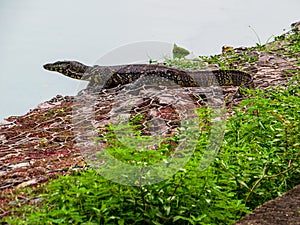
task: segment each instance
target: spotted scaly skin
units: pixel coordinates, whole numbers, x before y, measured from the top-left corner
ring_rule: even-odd
[[[143,77],[154,80],[159,86],[161,79],[159,78],[164,78],[173,82],[183,87],[187,87],[210,86],[214,85],[227,86],[238,86],[248,88],[254,88],[252,76],[244,72],[233,70],[194,71],[190,72],[181,69],[159,65],[149,64],[136,64],[120,66],[100,66],[96,65],[91,67],[75,61],[59,61],[54,63],[47,64],[43,65],[46,70],[55,71],[72,78],[90,81],[88,88],[96,85],[100,85],[104,88],[110,88],[131,83]]]
[[[56,62],[43,65],[43,68],[47,70],[52,71],[58,72],[66,76],[76,79],[82,79],[83,75],[91,68],[79,62],[75,61],[58,61]]]

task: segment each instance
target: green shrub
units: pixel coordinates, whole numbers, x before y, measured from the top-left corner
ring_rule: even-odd
[[[152,185],[141,187],[124,186],[107,180],[99,175],[92,169],[60,177],[44,187],[43,202],[38,208],[33,204],[35,211],[29,210],[19,218],[5,218],[12,224],[171,224],[231,224],[261,204],[280,195],[298,184],[300,180],[299,158],[300,146],[300,96],[299,79],[295,78],[288,88],[277,88],[267,91],[254,90],[248,91],[249,97],[241,103],[239,107],[234,108],[234,113],[228,119],[223,145],[214,162],[204,171],[199,171],[199,162],[206,146],[209,133],[209,129],[203,129],[197,148],[188,163],[169,179]],[[200,112],[200,116],[207,116],[207,108]],[[205,122],[200,126],[209,126]],[[121,153],[118,157],[123,157]]]

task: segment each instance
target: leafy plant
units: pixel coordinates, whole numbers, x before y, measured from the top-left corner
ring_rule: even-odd
[[[183,58],[191,53],[187,50],[181,47],[180,47],[174,43],[172,53],[173,53],[173,57],[176,58]]]
[[[251,97],[243,101],[240,106],[234,109],[234,115],[229,118],[223,146],[213,164],[204,171],[199,171],[199,162],[203,155],[208,139],[210,123],[206,119],[200,120],[201,134],[195,154],[189,162],[169,179],[149,186],[139,187],[124,186],[107,180],[91,169],[65,176],[51,182],[44,187],[43,201],[38,210],[33,204],[34,210],[27,210],[27,214],[20,218],[12,217],[5,220],[13,224],[139,224],[230,224],[258,206],[299,184],[300,172],[299,166],[300,140],[300,122],[299,104],[300,88],[295,82],[299,82],[299,78],[295,77],[288,88],[278,88],[267,91],[253,90],[247,92]],[[199,114],[203,119],[209,116],[209,109],[200,109]]]
[[[273,87],[266,91],[256,90],[243,90],[249,96],[233,109],[233,114],[228,118],[226,131],[222,147],[213,163],[204,171],[199,170],[199,165],[207,146],[211,129],[210,108],[203,108],[198,111],[200,136],[194,154],[185,166],[168,179],[156,184],[140,187],[124,186],[106,179],[92,169],[76,172],[71,175],[62,176],[42,186],[36,190],[29,189],[27,194],[43,201],[32,202],[28,206],[14,209],[14,216],[4,218],[2,221],[11,224],[161,224],[232,224],[246,214],[268,200],[272,199],[298,185],[300,180],[299,158],[300,150],[300,102],[299,71],[285,71],[296,75],[288,84],[288,87]],[[150,164],[162,160],[170,153],[167,145],[159,147],[156,152],[135,154],[136,150],[122,145],[111,131],[107,137],[110,141],[109,152],[117,158],[125,162],[146,162]],[[229,52],[221,56],[201,57],[203,61],[168,60],[166,65],[174,65],[186,68],[202,68],[205,62],[218,64],[221,69],[233,69],[232,65],[238,62],[253,62],[258,59],[250,53],[254,48],[241,53]],[[295,32],[276,37],[271,49],[285,52],[288,57],[299,53],[300,34]],[[145,138],[134,128],[142,118],[138,116],[132,119],[131,129],[136,138]],[[277,43],[284,41],[290,43],[277,48]],[[16,200],[10,204],[21,205]],[[261,46],[260,50],[268,49]],[[172,141],[177,141],[175,136]],[[117,127],[109,127],[113,130]]]

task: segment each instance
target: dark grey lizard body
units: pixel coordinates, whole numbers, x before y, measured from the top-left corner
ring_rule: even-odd
[[[178,85],[185,87],[210,86],[212,85],[229,86],[231,85],[249,88],[253,88],[252,76],[244,72],[232,70],[197,71],[190,72],[182,69],[152,64],[136,64],[120,66],[98,66],[98,65],[91,67],[75,61],[59,61],[54,63],[44,65],[44,68],[51,71],[55,71],[76,79],[89,80],[90,82],[89,86],[101,85],[104,88],[112,88],[121,85],[131,83],[143,77],[147,78],[148,77],[152,79],[159,78],[164,78],[173,82]],[[160,84],[158,79],[156,84]]]

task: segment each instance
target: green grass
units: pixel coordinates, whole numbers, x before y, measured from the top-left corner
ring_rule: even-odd
[[[184,167],[170,178],[162,182],[142,187],[134,187],[121,185],[107,180],[91,169],[58,178],[43,186],[43,201],[38,205],[32,204],[20,210],[21,217],[12,217],[4,219],[12,224],[231,224],[261,204],[280,195],[298,184],[300,179],[299,159],[300,147],[300,87],[292,81],[288,88],[278,88],[272,91],[249,91],[249,98],[243,101],[240,106],[234,109],[235,114],[228,118],[227,126],[223,145],[212,165],[203,171],[199,171],[199,163],[206,145],[210,129],[208,123],[201,124],[203,131],[194,155]],[[209,114],[207,108],[199,112],[201,116],[206,118]],[[126,153],[132,154],[124,149],[125,153],[120,154],[119,157],[127,158]],[[299,76],[293,80],[299,80]]]
[[[300,46],[300,33],[296,31],[291,31],[291,32],[283,34],[279,36],[274,37],[274,41],[269,42],[270,39],[268,39],[266,44],[262,44],[258,37],[258,42],[255,47],[246,48],[237,52],[235,51],[230,51],[220,55],[206,56],[199,56],[203,61],[209,64],[214,64],[218,65],[220,69],[240,69],[235,67],[238,65],[242,65],[257,62],[259,58],[258,58],[257,54],[252,54],[256,51],[270,53],[277,55],[283,55],[288,58],[292,57],[295,58],[299,58]]]
[[[12,203],[14,216],[1,219],[11,224],[185,224],[231,224],[265,202],[274,198],[298,185],[300,180],[299,156],[300,152],[300,102],[299,71],[286,71],[296,75],[287,88],[277,87],[265,91],[257,90],[246,91],[248,98],[242,101],[240,105],[233,109],[234,113],[227,119],[225,137],[221,148],[213,163],[204,171],[199,171],[199,164],[208,143],[208,138],[210,134],[210,108],[199,109],[199,121],[200,133],[197,147],[193,155],[186,165],[168,179],[158,183],[142,187],[125,186],[105,179],[92,169],[76,172],[71,175],[62,176],[35,189],[27,188],[20,190],[11,196],[19,194],[27,198],[37,197],[42,202],[24,204],[16,198]],[[298,55],[300,48],[300,35],[296,33],[290,33],[275,38],[275,42],[251,48],[240,53],[229,52],[219,56],[201,57],[203,61],[175,60],[166,60],[167,65],[192,69],[204,67],[205,63],[218,64],[221,69],[233,69],[237,63],[255,62],[258,58],[249,53],[254,50],[283,52],[286,57]],[[110,141],[108,152],[121,161],[137,165],[141,162],[151,164],[161,161],[170,155],[171,146],[166,143],[158,147],[157,151],[139,151],[122,145],[122,141],[118,142],[112,131],[107,137]],[[131,141],[145,138],[137,132],[134,126],[130,128],[135,135]],[[138,124],[140,117],[133,117],[133,125]],[[281,42],[286,42],[285,46],[277,44]],[[172,141],[177,141],[175,136]]]

